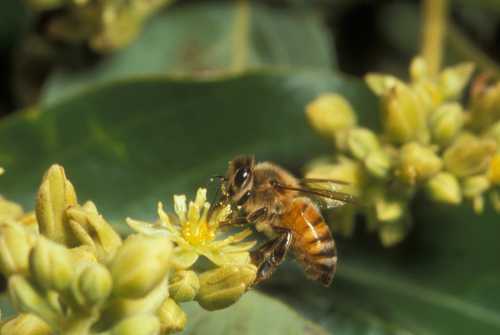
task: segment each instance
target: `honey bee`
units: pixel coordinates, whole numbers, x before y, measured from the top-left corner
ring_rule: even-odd
[[[354,202],[354,197],[348,194],[324,189],[311,187],[311,185],[325,182],[342,184],[344,182],[321,179],[305,179],[299,180],[283,168],[270,162],[261,162],[256,164],[254,157],[250,156],[239,156],[230,162],[226,175],[221,177],[222,203],[228,202],[238,209],[239,218],[234,219],[233,224],[254,224],[257,231],[264,233],[270,240],[251,253],[252,261],[258,268],[255,285],[269,278],[277,267],[283,262],[288,251],[291,250],[303,268],[308,278],[318,281],[325,286],[329,286],[333,279],[337,264],[337,255],[335,243],[329,228],[324,219],[316,202],[312,201],[316,197],[325,198],[331,200],[337,205]]]

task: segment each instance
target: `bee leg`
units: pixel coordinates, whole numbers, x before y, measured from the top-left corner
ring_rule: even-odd
[[[290,230],[283,228],[276,228],[280,234],[278,237],[264,244],[257,250],[251,254],[252,262],[259,267],[258,268],[255,281],[254,281],[253,285],[255,285],[270,278],[273,273],[276,269],[284,260],[288,251],[292,244],[293,235]]]

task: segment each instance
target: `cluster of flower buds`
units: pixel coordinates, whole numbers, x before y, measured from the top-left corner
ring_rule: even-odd
[[[35,213],[24,213],[19,205],[0,198],[0,272],[7,278],[10,301],[19,314],[1,322],[1,334],[62,334],[139,335],[167,334],[182,330],[188,317],[178,304],[188,301],[197,301],[204,309],[213,310],[227,307],[237,301],[249,288],[255,279],[256,269],[250,262],[248,250],[253,246],[253,242],[239,243],[249,235],[246,231],[217,241],[218,228],[230,213],[230,209],[213,210],[209,217],[210,206],[206,201],[206,190],[200,189],[194,202],[187,206],[185,196],[175,196],[175,223],[159,205],[160,221],[152,225],[129,219],[130,225],[140,232],[122,239],[98,211],[92,202],[79,205],[74,187],[66,177],[62,167],[55,165],[48,170],[39,189]],[[200,255],[208,257],[216,266],[206,272],[197,271],[193,266]]]
[[[172,0],[85,0],[25,0],[28,6],[36,12],[52,11],[53,14],[48,25],[48,32],[54,38],[68,42],[88,42],[93,49],[100,52],[107,52],[124,46],[133,41],[140,31],[146,19],[164,6],[172,2]]]
[[[323,94],[307,106],[306,114],[313,128],[335,146],[335,155],[313,161],[307,168],[307,177],[343,180],[351,184],[338,186],[338,190],[353,193],[360,198],[359,205],[356,209],[346,207],[332,214],[338,216],[332,222],[337,230],[347,235],[353,232],[355,211],[366,215],[368,228],[378,233],[383,245],[391,246],[404,239],[411,224],[411,217],[408,212],[409,203],[418,191],[423,190],[433,201],[450,205],[457,205],[468,199],[477,213],[483,212],[486,194],[496,210],[500,210],[500,148],[500,84],[488,85],[483,77],[473,83],[471,95],[466,105],[462,105],[463,92],[474,70],[473,64],[467,63],[447,68],[436,75],[430,75],[423,58],[415,58],[410,65],[410,82],[406,83],[393,76],[382,74],[369,74],[365,77],[366,83],[378,98],[380,105],[380,132],[359,125],[355,111],[346,99],[336,94]]]

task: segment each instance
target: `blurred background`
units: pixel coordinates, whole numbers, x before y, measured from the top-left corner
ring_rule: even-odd
[[[318,0],[303,1],[297,0],[270,0],[254,2],[274,10],[314,11],[320,21],[320,28],[325,33],[322,37],[327,39],[330,59],[333,65],[345,73],[360,76],[368,72],[381,71],[405,75],[409,60],[418,53],[420,46],[422,5],[420,1]],[[62,69],[83,71],[93,69],[120,49],[113,46],[92,48],[81,32],[59,33],[53,23],[68,13],[57,1],[32,1],[3,1],[0,13],[0,51],[1,87],[0,114],[5,115],[37,100],[51,73]],[[487,69],[499,71],[494,62],[499,56],[500,24],[499,3],[494,0],[456,0],[449,3],[450,26],[446,36],[447,44],[446,61],[451,63],[472,57]],[[237,1],[218,1],[186,0],[182,1],[157,1],[167,8],[151,10],[160,15],[174,12],[188,6],[226,6]],[[142,24],[129,23],[120,28],[117,39],[122,39],[124,45],[133,42],[135,32],[127,36],[128,30],[141,29]],[[145,18],[145,34],[153,34],[154,24]],[[156,43],[163,44],[173,43],[168,32]],[[193,23],[191,33],[203,32],[202,24]],[[220,17],[220,23],[231,24],[231,15]],[[284,31],[267,31],[274,38],[279,38]],[[305,50],[294,50],[302,53],[317,54],[319,50],[309,49]],[[204,50],[191,50],[185,57],[199,57],[196,53]],[[268,22],[270,29],[279,29],[279,22],[277,27]],[[87,25],[97,25],[89,20]],[[272,44],[262,46],[272,49]],[[293,33],[286,37],[293,38]]]
[[[331,143],[325,143],[306,125],[305,106],[323,92],[338,92],[349,100],[362,123],[377,129],[379,103],[362,80],[367,72],[384,72],[407,80],[410,61],[422,51],[422,35],[433,1],[303,0],[220,1],[196,0],[1,0],[0,11],[0,164],[7,172],[0,179],[1,194],[31,210],[42,173],[54,162],[63,164],[81,199],[94,199],[104,216],[124,233],[124,217],[153,219],[157,200],[169,203],[173,193],[194,193],[196,187],[206,185],[209,176],[225,172],[228,160],[241,153],[257,154],[258,160],[274,160],[300,176],[307,161],[332,152]],[[320,327],[308,323],[267,331],[273,324],[272,311],[266,316],[254,314],[260,307],[241,301],[233,312],[224,310],[190,324],[185,333],[245,334],[471,334],[500,334],[500,262],[497,256],[500,219],[488,205],[481,215],[474,214],[470,206],[439,206],[419,197],[410,207],[415,224],[405,241],[391,248],[383,248],[377,237],[363,228],[364,218],[360,217],[351,238],[339,237],[339,274],[329,289],[307,280],[296,263],[288,262],[259,290],[291,306],[297,313],[284,319],[302,316]],[[443,48],[443,66],[467,61],[476,63],[476,74],[485,73],[493,80],[500,78],[500,0],[450,0],[445,2],[447,17]]]

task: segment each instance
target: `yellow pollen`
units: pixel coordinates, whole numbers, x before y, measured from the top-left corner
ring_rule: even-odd
[[[209,226],[206,220],[201,220],[197,222],[192,222],[188,221],[183,226],[181,232],[183,238],[192,245],[203,245],[214,240],[215,238],[215,230],[210,227]]]

